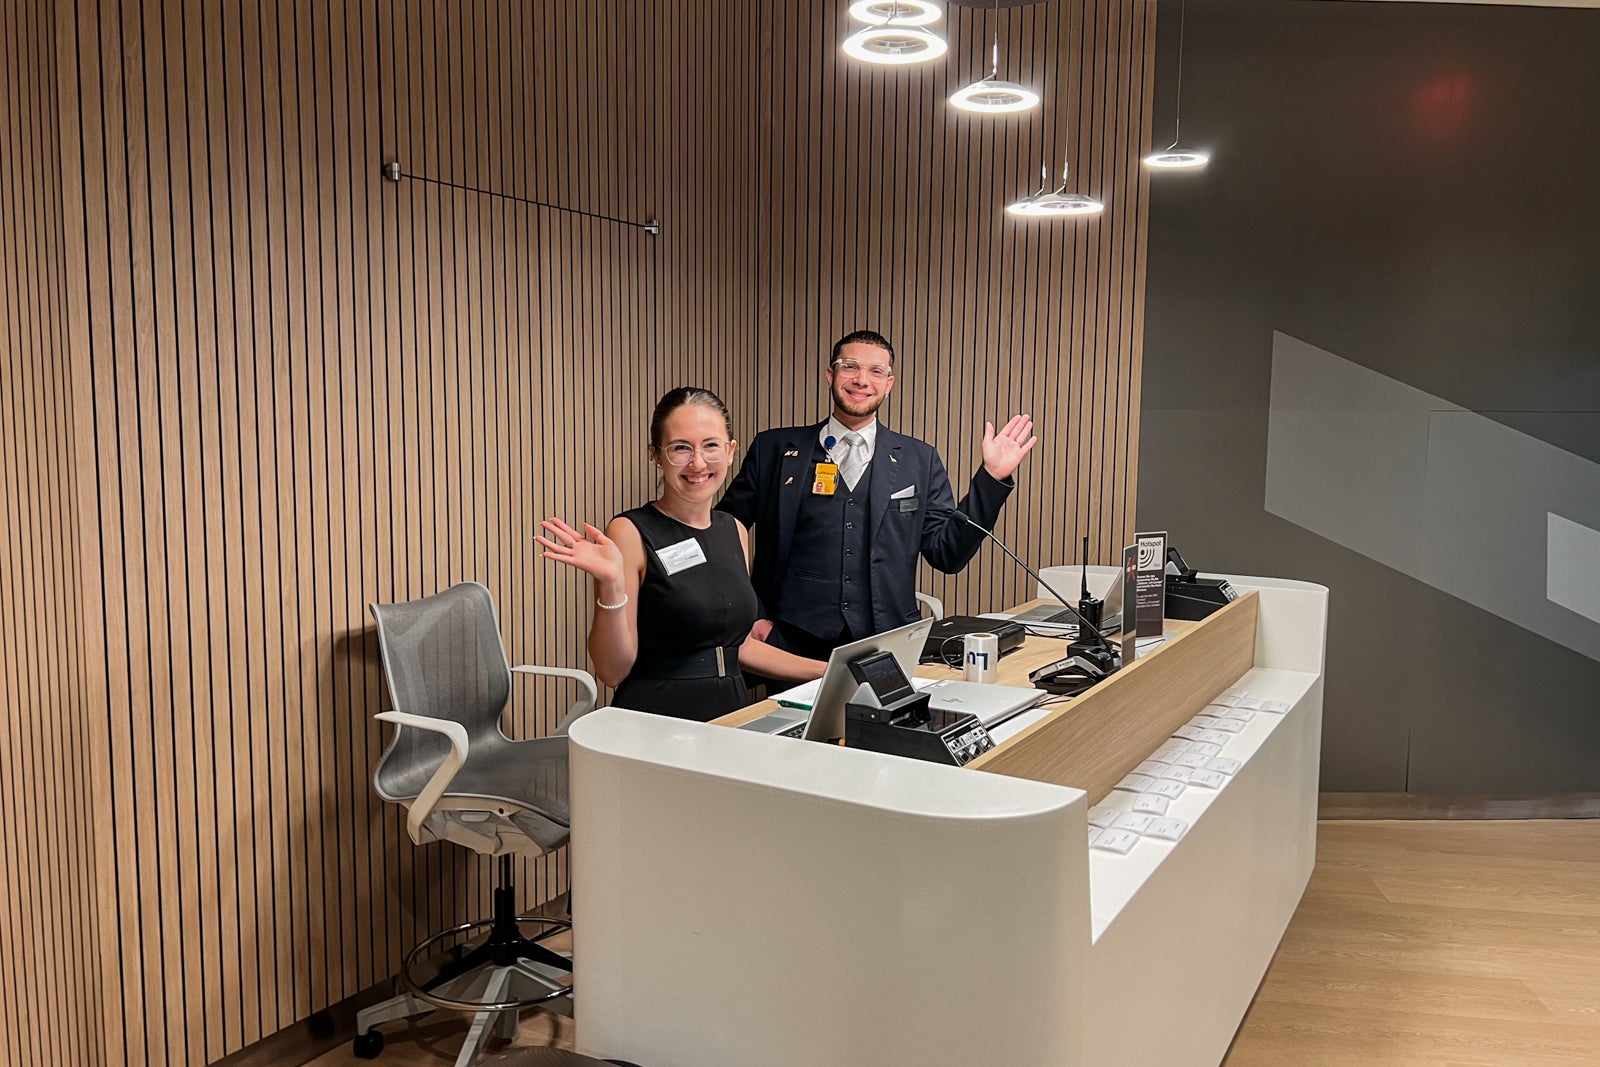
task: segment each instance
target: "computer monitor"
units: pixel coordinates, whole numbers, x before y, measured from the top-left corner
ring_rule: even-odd
[[[845,736],[845,706],[859,685],[849,668],[850,661],[867,653],[881,651],[891,652],[906,678],[913,676],[933,621],[928,618],[836,648],[830,656],[810,713],[804,737],[811,740],[827,740]]]

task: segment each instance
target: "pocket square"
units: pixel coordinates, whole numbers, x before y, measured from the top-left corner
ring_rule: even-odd
[[[915,493],[915,485],[913,484],[892,493],[890,499],[895,500],[909,498]]]

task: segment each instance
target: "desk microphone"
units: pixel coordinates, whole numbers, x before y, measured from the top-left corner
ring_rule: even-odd
[[[995,543],[1028,574],[1032,577],[1080,621],[1080,640],[1085,629],[1094,637],[1099,647],[1075,649],[1079,654],[1095,662],[1104,674],[1109,674],[1116,669],[1116,651],[1104,634],[1078,611],[1069,601],[1058,593],[1032,568],[995,535],[958,508],[954,513]]]

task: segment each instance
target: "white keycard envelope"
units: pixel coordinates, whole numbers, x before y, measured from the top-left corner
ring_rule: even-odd
[[[1163,778],[1152,783],[1145,792],[1154,795],[1171,799],[1176,799],[1184,793],[1186,787],[1183,781],[1174,780],[1169,778]]]
[[[1126,854],[1136,845],[1139,839],[1139,835],[1127,830],[1117,829],[1108,829],[1102,831],[1091,847],[1119,854]]]
[[[1149,794],[1138,794],[1134,799],[1131,807],[1133,812],[1144,813],[1154,816],[1164,816],[1168,810],[1170,803],[1170,798]]]
[[[1234,719],[1214,719],[1203,724],[1206,731],[1220,731],[1227,734],[1236,734],[1245,729],[1247,723]],[[1208,717],[1197,717],[1196,721]]]
[[[1172,841],[1180,840],[1188,830],[1189,825],[1186,821],[1176,818],[1153,819],[1143,832],[1150,837]]]
[[[1141,835],[1156,816],[1148,814],[1126,812],[1119,815],[1112,828],[1132,831]]]
[[[1227,776],[1216,771],[1199,769],[1189,769],[1186,779],[1188,783],[1208,789],[1220,789],[1226,781]]]
[[[1096,805],[1090,808],[1086,819],[1090,825],[1095,827],[1104,828],[1111,826],[1121,813],[1116,809],[1100,805]]]
[[[706,563],[707,559],[697,539],[691,537],[677,543],[657,549],[656,555],[667,574],[671,576],[698,565]]]

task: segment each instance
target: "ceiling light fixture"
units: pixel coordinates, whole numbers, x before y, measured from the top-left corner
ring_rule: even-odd
[[[858,0],[849,7],[849,16],[857,21],[879,24],[892,20],[906,26],[927,26],[942,19],[942,10],[939,4],[929,0]]]
[[[930,8],[938,15],[941,9],[925,0],[880,0],[862,5],[883,12],[886,16],[882,23],[869,26],[848,36],[841,46],[845,54],[860,61],[881,65],[907,65],[931,61],[945,54],[948,47],[944,39],[921,27],[925,23],[911,20],[926,19],[926,10]]]
[[[1069,168],[1064,160],[1062,184],[1053,192],[1046,192],[1048,180],[1048,164],[1041,164],[1041,184],[1039,190],[1008,205],[1006,209],[1007,213],[1017,217],[1032,218],[1082,217],[1100,213],[1105,207],[1101,201],[1084,194],[1066,192],[1069,175]]]
[[[989,77],[963,87],[949,97],[950,104],[963,111],[980,114],[1005,114],[1026,111],[1038,105],[1040,95],[1015,82],[999,79],[998,74],[998,45],[999,29],[998,0],[996,0],[994,15],[995,21],[991,72]]]
[[[1175,113],[1174,141],[1166,149],[1152,153],[1143,158],[1144,164],[1153,169],[1173,170],[1186,169],[1199,169],[1205,167],[1209,161],[1209,153],[1197,150],[1179,148],[1181,125],[1181,96],[1184,37],[1186,18],[1186,0],[1180,6],[1180,35]]]

